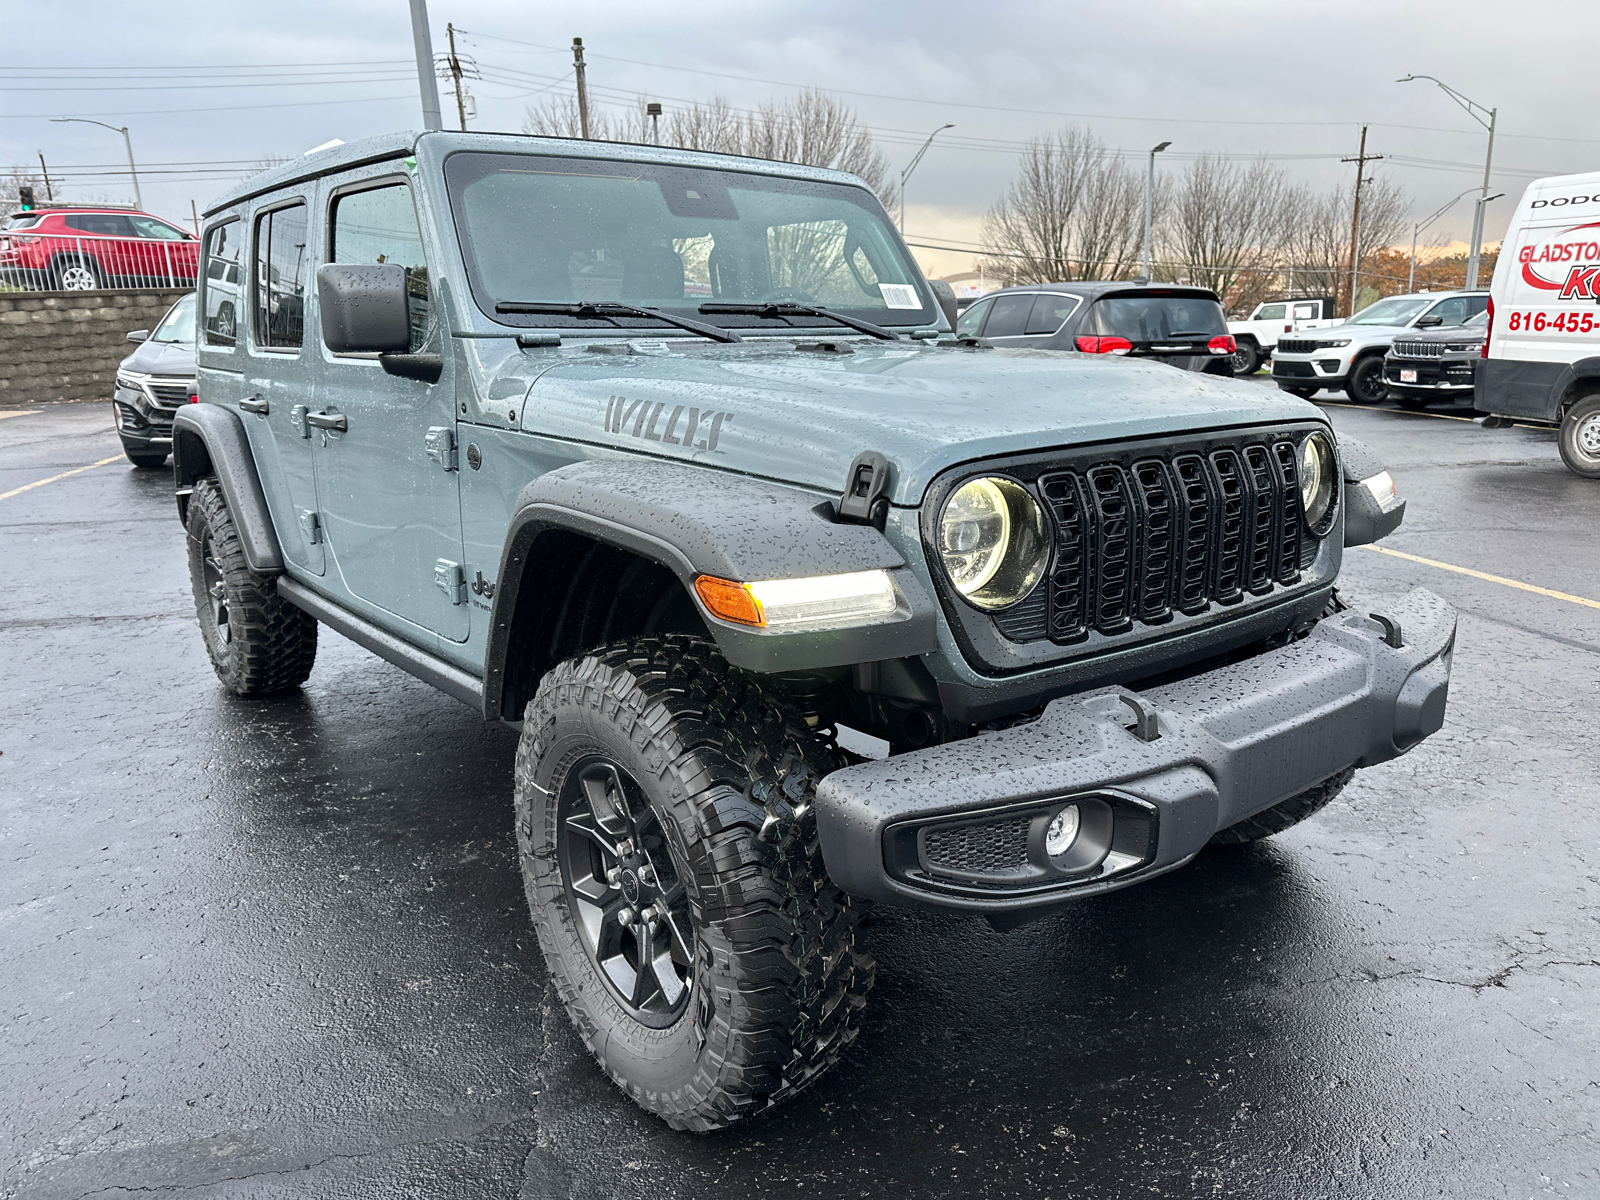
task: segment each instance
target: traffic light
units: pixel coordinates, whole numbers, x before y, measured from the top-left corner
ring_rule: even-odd
[[[32,211],[35,206],[34,189],[30,186],[19,186],[19,193],[20,206],[23,211]]]

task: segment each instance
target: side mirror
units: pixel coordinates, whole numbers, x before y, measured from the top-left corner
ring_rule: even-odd
[[[1434,327],[1440,326],[1444,323],[1442,315],[1435,314],[1419,318],[1415,323],[1415,327],[1419,328]]]
[[[929,284],[952,330],[954,329],[957,318],[957,298],[953,288],[949,283],[942,280],[930,280]]]
[[[150,330],[138,330],[130,331],[126,336],[126,340],[131,343],[141,344],[147,341],[150,336]]]
[[[329,264],[318,268],[317,277],[321,328],[324,343],[333,353],[404,353],[410,349],[411,326],[404,268],[396,264],[367,265]]]

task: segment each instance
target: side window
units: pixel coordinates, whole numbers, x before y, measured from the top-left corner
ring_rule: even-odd
[[[233,347],[237,337],[237,322],[242,300],[238,285],[242,247],[243,225],[240,220],[232,220],[206,230],[204,248],[204,329],[206,345]]]
[[[105,236],[130,237],[134,236],[134,231],[128,217],[119,214],[87,213],[85,214],[69,214],[64,219],[64,226],[87,234]]]
[[[1024,334],[1028,316],[1035,298],[1032,293],[1002,295],[996,298],[990,318],[985,328],[985,337],[1020,336]]]
[[[971,305],[958,318],[955,331],[957,337],[976,337],[985,317],[992,306],[993,301],[987,298],[978,301]]]
[[[409,186],[394,184],[339,196],[333,204],[330,261],[343,264],[396,264],[405,268],[412,352],[418,351],[426,341],[429,319],[429,278]]]
[[[1466,298],[1467,302],[1469,318],[1475,317],[1485,312],[1487,308],[1489,297],[1485,295],[1474,295]]]
[[[254,332],[256,346],[297,348],[302,345],[305,279],[311,272],[311,264],[306,254],[307,226],[307,208],[301,203],[264,214],[257,218],[255,227],[254,300]]]
[[[140,215],[136,215],[129,218],[138,236],[148,239],[175,241],[185,240],[185,235],[177,229],[157,219]]]
[[[1026,334],[1053,334],[1077,306],[1077,298],[1057,293],[1041,293],[1034,300],[1026,325]]]
[[[1462,297],[1456,297],[1441,302],[1427,314],[1439,317],[1443,326],[1454,326],[1462,324],[1470,314],[1466,298]]]
[[[1258,321],[1281,320],[1285,318],[1285,304],[1269,304],[1261,307],[1253,319]],[[1296,306],[1295,319],[1303,319],[1300,306]],[[1303,315],[1309,316],[1309,311]]]
[[[1298,321],[1303,320],[1317,319],[1318,306],[1314,304],[1299,304],[1292,307],[1292,320]]]

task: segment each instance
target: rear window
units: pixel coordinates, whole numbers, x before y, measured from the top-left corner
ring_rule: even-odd
[[[1255,319],[1260,320],[1280,320],[1285,318],[1286,306],[1282,304],[1268,304],[1258,310]]]
[[[1079,302],[1077,297],[1056,293],[1042,293],[1035,298],[1028,320],[1026,330],[1027,334],[1053,334],[1076,308]]]
[[[984,337],[998,337],[1019,336],[1024,334],[1028,316],[1033,306],[1034,294],[1005,294],[996,298],[988,321],[984,327]]]
[[[1122,337],[1135,342],[1161,341],[1169,339],[1226,334],[1226,323],[1220,303],[1208,297],[1181,295],[1129,295],[1103,298],[1095,303],[1091,318],[1099,335]]]
[[[35,213],[26,213],[9,216],[3,228],[7,231],[18,230],[33,228],[43,219],[43,214]]]

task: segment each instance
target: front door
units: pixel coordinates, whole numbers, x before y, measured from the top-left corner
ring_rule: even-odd
[[[342,580],[352,595],[406,622],[458,643],[466,640],[470,627],[464,572],[450,363],[436,384],[388,375],[374,355],[333,354],[323,346],[320,352],[314,419],[319,493],[328,542]],[[373,178],[336,190],[330,198],[323,261],[358,264],[389,263],[405,267],[413,334],[411,351],[443,350],[442,329],[430,327],[430,280],[408,181],[378,173]]]

